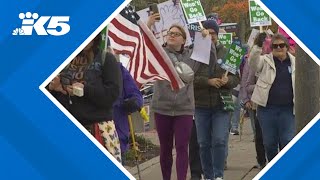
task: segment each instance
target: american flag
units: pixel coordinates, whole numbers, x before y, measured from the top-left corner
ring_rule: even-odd
[[[127,7],[121,11],[121,13],[112,20],[108,27],[108,35],[110,39],[110,46],[114,49],[116,53],[129,55],[130,59],[129,64],[127,68],[132,76],[135,80],[140,88],[144,85],[148,83],[153,82],[156,80],[167,80],[171,83],[172,89],[176,90],[182,88],[184,84],[175,70],[173,65],[167,54],[165,52],[162,47],[157,41],[150,30],[148,28],[140,19],[137,13],[133,12],[132,8]]]

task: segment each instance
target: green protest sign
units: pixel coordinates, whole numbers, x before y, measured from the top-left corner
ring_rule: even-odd
[[[206,17],[200,1],[201,0],[182,0],[180,1],[183,8],[184,13],[187,20],[188,24],[194,23],[207,20],[206,19]]]
[[[105,50],[106,49],[106,45],[107,41],[106,42],[107,38],[107,27],[106,27],[101,31],[100,35],[101,33],[101,36],[102,40],[101,38],[100,48],[101,50]]]
[[[219,33],[218,38],[219,42],[225,46],[227,48],[229,48],[232,43],[232,33]]]
[[[249,0],[249,7],[250,23],[251,27],[262,26],[268,26],[272,24],[270,16],[253,0]]]
[[[225,57],[223,64],[222,63],[221,68],[225,69],[225,70],[234,74],[236,74],[236,73],[239,68],[241,61],[243,54],[244,56],[245,50],[241,47],[233,43],[230,47]]]

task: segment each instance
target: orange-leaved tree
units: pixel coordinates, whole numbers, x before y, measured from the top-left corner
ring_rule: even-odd
[[[248,0],[228,0],[227,3],[223,4],[225,5],[219,9],[218,14],[219,12],[219,17],[221,18],[223,22],[230,22],[234,23],[234,22],[238,23],[240,20],[242,18],[248,15],[249,8],[248,5]]]

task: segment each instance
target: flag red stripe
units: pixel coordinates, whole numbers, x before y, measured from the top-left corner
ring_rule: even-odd
[[[145,45],[141,48],[143,48],[143,52],[142,67],[141,76],[143,79],[147,79],[150,77],[148,76],[144,73],[146,68],[148,58],[147,60],[146,52],[146,48]]]
[[[175,77],[170,69],[168,65],[163,58],[164,58],[159,52],[150,39],[149,35],[144,30],[144,28],[141,28],[145,42],[146,45],[150,50],[153,54],[156,59],[160,65],[161,67],[165,72],[168,76],[169,80],[168,78],[169,82],[171,79],[171,82],[174,88],[178,88],[179,85]],[[154,68],[152,69],[155,71],[157,71]],[[143,25],[142,23],[141,25]]]
[[[145,40],[147,45],[148,45],[148,47],[157,59],[159,63],[168,76],[171,81],[173,87],[176,88],[178,87],[178,83],[176,79],[170,70],[169,66],[168,65],[164,60],[163,58],[152,43],[151,41],[144,31],[142,31],[145,36]]]
[[[114,33],[111,29],[108,33],[109,37],[115,41],[115,42],[123,47],[123,49],[127,49],[131,48],[135,49],[136,47],[136,43],[132,41],[129,41],[117,36],[115,31]],[[130,52],[130,55],[129,53],[130,57],[134,54],[131,54],[134,52]],[[121,49],[116,49],[119,50],[123,50]]]
[[[138,33],[140,29],[138,28],[134,28],[130,29],[127,27],[133,27],[131,26],[126,26],[117,19],[117,18],[118,17],[114,18],[111,22],[117,29],[122,31],[124,33],[131,36],[139,38],[137,37],[140,37],[140,34]]]
[[[139,31],[140,33],[140,29],[137,25],[136,28],[129,29],[128,27],[133,27],[131,26],[125,26],[116,18],[111,21],[114,26],[120,31],[120,30],[124,33],[138,39],[139,43],[137,48],[136,45],[138,45],[134,42],[127,45],[131,44],[134,48],[135,47],[130,57],[130,63],[129,72],[132,72],[132,65],[134,60],[136,63],[134,69],[133,79],[137,79],[138,75],[138,70],[137,72],[140,62],[140,55],[139,50],[141,46],[141,34],[135,31]],[[120,39],[113,39],[119,44],[124,46],[128,46],[125,44],[121,44],[125,41],[123,40],[119,38]],[[112,33],[112,30],[111,31]]]
[[[121,53],[126,54],[130,56],[130,60],[128,68],[130,73],[136,81],[137,85],[140,87],[147,83],[152,82],[156,80],[166,80],[170,81],[173,88],[178,89],[183,86],[183,84],[176,72],[169,58],[164,51],[161,46],[157,44],[156,40],[145,24],[141,24],[138,20],[138,24],[131,18],[132,14],[128,14],[130,11],[126,11],[121,13],[125,16],[119,15],[111,21],[112,26],[109,26],[109,37],[116,43],[113,47],[117,53]]]

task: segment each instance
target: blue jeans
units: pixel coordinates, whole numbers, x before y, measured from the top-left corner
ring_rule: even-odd
[[[235,103],[235,108],[233,114],[232,112],[231,123],[231,129],[234,130],[238,130],[240,119],[240,109],[241,111],[240,101],[238,97],[236,97],[236,99],[234,103]]]
[[[269,162],[278,154],[279,150],[283,149],[293,138],[295,135],[295,118],[293,114],[293,105],[287,106],[266,105],[268,106],[266,107],[259,106],[257,110],[258,121],[259,121],[262,131],[263,141],[267,157]]]
[[[213,179],[219,177],[223,177],[224,173],[224,165],[226,157],[226,153],[229,134],[230,122],[229,118],[230,118],[229,112],[225,112],[220,108],[216,108],[212,109],[208,108],[195,108],[195,121],[197,130],[197,134],[198,142],[200,147],[199,152],[200,150],[200,156],[203,172],[206,179]]]

